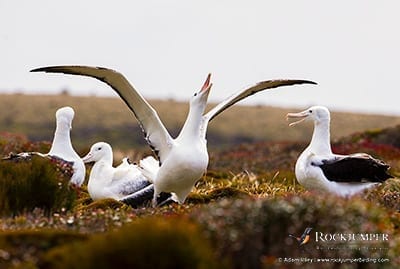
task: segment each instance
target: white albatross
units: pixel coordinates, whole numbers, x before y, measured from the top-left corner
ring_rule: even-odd
[[[84,164],[79,155],[77,154],[72,145],[70,135],[70,131],[72,128],[72,121],[74,117],[74,110],[70,107],[66,106],[61,108],[57,110],[56,115],[56,128],[50,151],[47,155],[51,156],[55,156],[72,163],[73,170],[74,172],[71,178],[70,182],[75,185],[79,187],[83,184],[85,177],[86,169]]]
[[[149,180],[154,183],[154,190],[153,205],[157,205],[156,199],[160,192],[171,192],[179,203],[183,203],[195,184],[206,171],[209,161],[206,142],[207,123],[220,113],[237,102],[259,91],[282,86],[307,83],[317,84],[311,81],[303,80],[271,80],[261,82],[249,88],[239,92],[224,100],[203,116],[211,86],[209,74],[200,91],[194,94],[190,101],[189,113],[180,133],[174,140],[162,123],[157,113],[121,73],[106,68],[82,66],[54,66],[35,69],[30,71],[35,72],[61,73],[87,76],[95,78],[106,83],[116,91],[134,114],[144,131],[146,140],[157,156],[159,162],[158,166],[147,166],[152,171],[143,171],[148,175],[154,175]]]
[[[382,161],[374,158],[365,153],[357,153],[349,155],[342,155],[334,154],[331,149],[330,138],[330,114],[328,108],[321,106],[314,106],[302,112],[286,114],[288,119],[294,118],[299,120],[288,124],[292,126],[306,120],[312,120],[314,123],[314,129],[311,141],[308,147],[302,152],[297,161],[295,167],[295,171],[296,177],[299,183],[308,189],[314,189],[332,193],[343,197],[350,196],[372,187],[384,181],[392,176],[387,173],[389,166]]]
[[[72,145],[70,135],[70,131],[72,127],[72,121],[74,117],[74,110],[70,107],[66,106],[66,107],[59,108],[56,112],[56,128],[50,151],[45,154],[38,152],[22,152],[17,154],[11,153],[8,157],[2,158],[11,160],[16,159],[28,159],[35,155],[46,158],[53,159],[53,158],[63,163],[67,163],[72,166],[73,172],[70,181],[72,185],[79,187],[83,184],[85,177],[86,169],[84,164],[79,155],[75,151]]]
[[[124,158],[121,164],[117,167],[113,167],[113,155],[112,148],[107,142],[98,142],[93,144],[88,154],[82,158],[83,162],[86,163],[94,162],[94,164],[89,175],[88,188],[89,195],[94,201],[107,198],[112,198],[116,200],[123,200],[128,196],[150,185],[151,184],[136,165],[130,164],[127,158]]]

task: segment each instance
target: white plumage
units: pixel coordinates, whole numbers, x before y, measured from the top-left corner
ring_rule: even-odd
[[[62,73],[89,76],[100,80],[111,86],[125,102],[138,120],[144,132],[147,141],[157,155],[159,162],[159,166],[149,165],[144,165],[143,172],[154,184],[154,193],[153,202],[155,206],[157,197],[160,192],[172,192],[179,203],[183,203],[196,182],[205,172],[209,161],[206,142],[206,132],[209,121],[223,111],[237,102],[257,92],[282,86],[306,83],[315,84],[314,82],[303,80],[276,80],[264,81],[237,93],[224,100],[207,113],[203,115],[211,87],[209,74],[200,91],[194,94],[190,101],[190,109],[185,123],[180,133],[176,139],[172,138],[162,123],[157,113],[121,73],[106,68],[82,66],[54,66],[35,69],[33,72],[39,72]]]
[[[82,159],[85,163],[94,162],[89,178],[88,185],[88,190],[90,197],[94,200],[98,200],[108,198],[112,198],[118,200],[123,200],[128,196],[150,185],[150,183],[142,174],[137,165],[131,164],[129,163],[127,158],[124,158],[121,164],[117,167],[113,167],[113,154],[111,146],[107,143],[103,142],[93,144],[88,154],[84,157]]]
[[[74,117],[74,110],[70,107],[63,107],[58,109],[56,113],[56,128],[50,151],[47,155],[51,156],[55,156],[60,158],[66,161],[73,163],[73,170],[74,172],[71,178],[71,183],[77,186],[81,186],[84,181],[86,171],[85,166],[79,155],[75,151],[72,145],[70,135],[70,131],[72,127],[72,121]]]
[[[328,108],[321,106],[313,106],[306,110],[299,113],[288,113],[286,118],[294,118],[301,119],[290,124],[292,126],[307,119],[314,121],[314,129],[311,141],[309,145],[301,154],[296,162],[295,171],[296,177],[299,183],[308,189],[315,189],[333,193],[340,196],[350,196],[372,187],[382,182],[391,177],[387,172],[389,166],[365,153],[359,153],[348,155],[342,155],[334,154],[331,149],[330,138],[330,114]]]

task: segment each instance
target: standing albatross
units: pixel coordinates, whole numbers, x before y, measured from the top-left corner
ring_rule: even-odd
[[[249,88],[239,92],[224,100],[203,116],[211,86],[209,74],[200,91],[192,95],[188,116],[180,133],[174,140],[162,123],[157,113],[121,73],[106,68],[82,66],[54,66],[35,69],[31,72],[61,73],[88,76],[104,82],[113,88],[125,102],[140,123],[148,143],[158,157],[158,166],[152,166],[150,171],[143,171],[147,175],[153,175],[148,179],[154,183],[154,190],[153,205],[157,205],[156,199],[161,192],[172,192],[179,203],[183,203],[196,182],[205,173],[209,161],[206,142],[207,123],[220,113],[237,102],[259,91],[282,86],[307,83],[316,84],[315,82],[304,80],[273,80],[261,82]]]
[[[72,108],[67,106],[68,107],[63,107],[57,110],[56,115],[56,119],[57,123],[55,132],[51,148],[47,155],[52,156],[56,156],[72,163],[73,168],[74,172],[71,178],[70,182],[75,185],[79,187],[83,184],[85,177],[86,169],[84,164],[79,155],[77,154],[72,145],[70,135],[70,131],[72,128],[72,121],[74,117],[75,113]]]
[[[290,123],[290,127],[307,119],[314,121],[314,129],[311,141],[309,145],[299,157],[295,166],[295,172],[298,182],[305,187],[309,189],[316,189],[336,194],[343,197],[350,196],[372,187],[392,177],[387,173],[389,166],[382,161],[374,158],[367,154],[363,153],[357,153],[349,155],[340,155],[332,153],[330,141],[330,112],[326,107],[320,106],[314,106],[302,112],[286,114],[288,119],[293,118],[301,120]]]

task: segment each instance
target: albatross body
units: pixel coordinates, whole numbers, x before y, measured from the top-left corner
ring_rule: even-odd
[[[72,121],[74,117],[74,110],[70,107],[63,107],[58,109],[56,113],[56,128],[50,151],[47,155],[51,156],[55,156],[72,163],[72,167],[74,172],[71,178],[70,182],[77,186],[81,186],[84,181],[86,171],[85,166],[79,155],[75,151],[72,145],[70,135],[70,131],[72,127]]]
[[[211,86],[209,74],[200,91],[194,94],[190,101],[190,107],[188,116],[180,133],[176,139],[172,138],[162,123],[157,113],[121,73],[105,68],[82,66],[54,66],[35,69],[33,72],[42,72],[73,74],[93,77],[106,83],[116,91],[134,114],[144,131],[146,140],[157,156],[159,161],[158,165],[146,165],[143,172],[154,185],[153,205],[156,205],[156,198],[160,192],[172,192],[175,198],[179,203],[183,203],[196,182],[206,171],[209,159],[206,142],[206,132],[209,121],[223,111],[237,102],[255,93],[263,90],[282,86],[306,83],[317,84],[306,80],[274,80],[264,81],[237,93],[226,99],[204,115],[204,113]]]
[[[314,106],[302,112],[298,113],[288,113],[286,118],[296,118],[301,120],[290,124],[291,126],[307,119],[314,121],[314,129],[311,141],[308,147],[302,152],[297,161],[295,167],[295,172],[298,182],[306,188],[320,190],[332,193],[341,196],[350,196],[372,187],[392,177],[387,172],[389,166],[380,160],[378,160],[365,153],[357,153],[349,155],[342,155],[334,154],[331,149],[330,138],[330,114],[328,108],[321,106]]]
[[[111,146],[107,143],[103,142],[93,144],[88,154],[81,159],[86,163],[94,162],[94,164],[89,177],[88,186],[88,190],[90,197],[94,200],[98,200],[108,198],[112,198],[118,200],[122,200],[128,196],[146,187],[151,184],[142,174],[138,167],[133,164],[129,164],[127,159],[124,159],[120,165],[116,167],[113,167],[113,154]]]

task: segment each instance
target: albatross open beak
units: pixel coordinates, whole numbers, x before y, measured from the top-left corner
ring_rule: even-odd
[[[304,122],[302,121],[306,120],[309,115],[308,111],[302,111],[304,112],[294,113],[288,113],[286,116],[286,118],[287,120],[292,119],[299,119],[299,120],[289,123],[289,126],[293,126],[298,124],[299,123]]]
[[[198,92],[201,93],[205,93],[210,91],[212,84],[211,82],[210,84],[211,73],[209,73],[206,79],[206,80],[203,85],[200,91]]]

